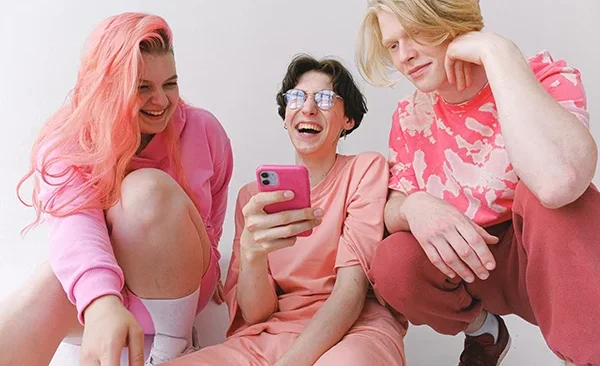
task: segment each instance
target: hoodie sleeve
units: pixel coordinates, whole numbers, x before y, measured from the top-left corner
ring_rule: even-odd
[[[105,295],[114,295],[122,299],[121,290],[124,285],[124,275],[117,263],[109,237],[103,210],[99,209],[84,209],[70,215],[62,217],[46,214],[45,219],[50,225],[49,252],[49,263],[71,302],[76,306],[80,323],[84,324],[83,313],[87,306],[96,299]],[[66,178],[53,178],[46,182],[39,178],[40,190],[39,198],[42,204],[51,207],[60,207],[64,204],[66,209],[78,206],[86,196],[81,191],[83,180],[72,168]],[[60,180],[66,179],[71,182],[59,190],[56,184]],[[65,169],[64,165],[51,168],[53,172],[59,172]]]

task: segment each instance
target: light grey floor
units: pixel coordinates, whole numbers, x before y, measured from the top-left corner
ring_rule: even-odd
[[[411,326],[405,341],[408,365],[413,366],[455,366],[462,348],[463,336],[454,337],[442,336],[425,327]],[[505,318],[512,337],[512,347],[501,366],[556,366],[564,364],[549,351],[538,329],[514,316],[509,316]],[[201,344],[206,345],[217,343],[223,340],[223,335],[226,327],[227,315],[225,306],[218,306],[211,302],[208,307],[196,320],[196,326],[199,332]],[[64,343],[59,349],[50,366],[78,366],[78,347]],[[122,357],[122,365],[126,365],[127,355],[125,351]],[[150,346],[151,338],[146,338],[146,353]]]

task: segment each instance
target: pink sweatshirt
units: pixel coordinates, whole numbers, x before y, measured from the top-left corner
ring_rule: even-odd
[[[83,324],[82,311],[96,298],[110,294],[122,298],[121,291],[124,285],[124,274],[115,259],[106,224],[103,209],[88,209],[60,219],[46,214],[46,219],[51,224],[49,261],[52,268],[62,285],[69,299],[77,308],[79,320]],[[219,121],[208,111],[190,106],[178,106],[171,123],[176,125],[180,134],[180,146],[183,164],[194,199],[199,205],[198,209],[202,217],[212,244],[213,254],[219,259],[218,243],[222,233],[222,228],[227,204],[228,188],[233,167],[233,159],[229,139]],[[162,134],[158,134],[138,156],[134,157],[132,164],[134,170],[142,168],[156,168],[173,175],[167,156],[166,145]],[[43,202],[51,192],[52,186],[42,185],[40,198]]]

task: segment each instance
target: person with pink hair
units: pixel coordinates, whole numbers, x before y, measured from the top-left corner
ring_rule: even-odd
[[[143,334],[156,334],[146,365],[156,365],[198,349],[193,320],[214,294],[219,299],[220,277],[218,242],[221,236],[233,161],[229,139],[219,121],[208,111],[190,106],[180,99],[171,31],[163,17],[139,13],[123,13],[100,22],[89,38],[76,83],[70,99],[46,123],[33,147],[30,169],[18,186],[31,177],[33,182],[32,204],[37,214],[35,222],[28,229],[40,223],[43,217],[50,224],[49,259],[17,293],[8,297],[0,307],[0,365],[27,365],[48,364],[61,341],[68,336],[82,336],[81,365],[118,365],[123,346],[128,346],[130,365],[144,365]]]

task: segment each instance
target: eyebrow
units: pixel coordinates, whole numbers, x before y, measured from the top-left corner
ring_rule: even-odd
[[[391,42],[392,42],[394,41],[390,38],[385,38],[387,39],[382,39],[382,42],[381,42],[383,46],[387,47]]]
[[[177,73],[166,80],[165,82],[168,82],[178,78],[178,77]],[[148,84],[152,84],[152,82],[147,80],[142,79],[141,78],[140,83],[144,84],[144,83]]]

